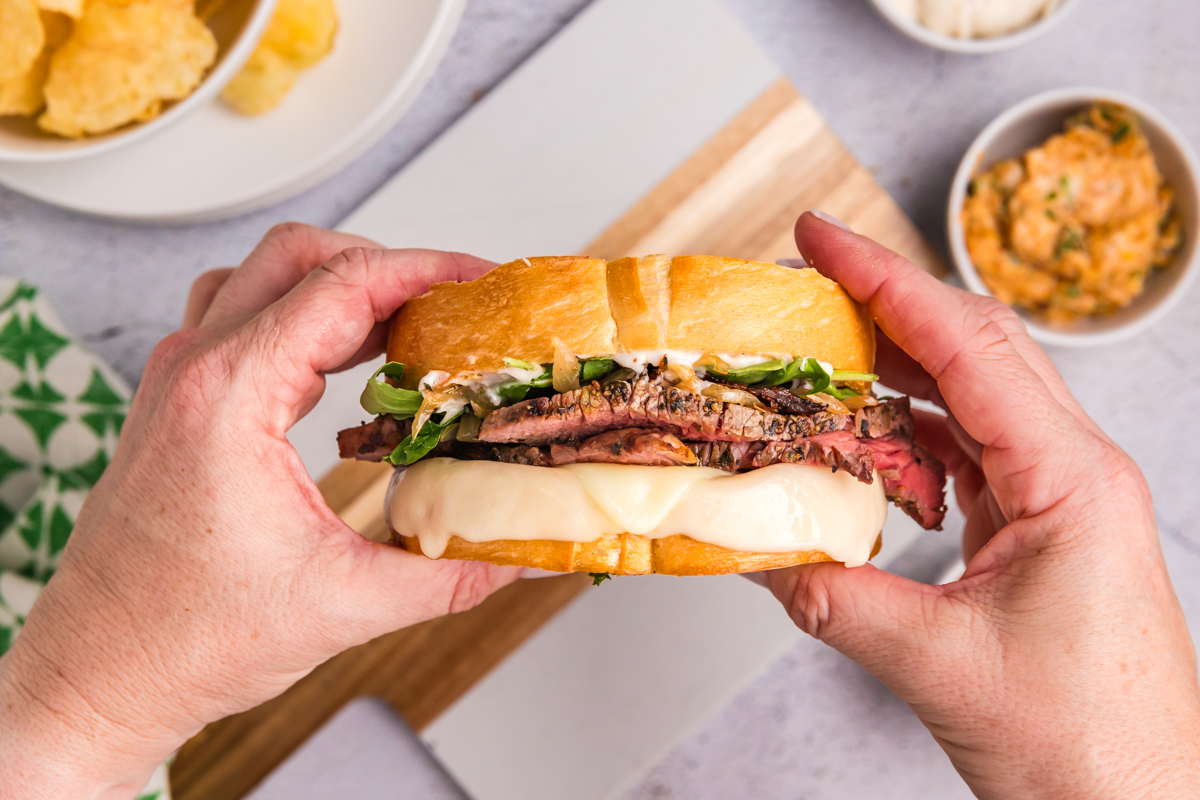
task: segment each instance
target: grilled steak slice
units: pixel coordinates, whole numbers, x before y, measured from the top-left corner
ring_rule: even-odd
[[[699,463],[695,453],[674,435],[660,431],[634,428],[608,431],[586,440],[577,446],[553,444],[549,447],[551,460],[555,465],[568,463],[599,462],[657,466],[691,466]]]
[[[411,432],[411,420],[398,421],[390,415],[384,415],[360,426],[339,431],[337,437],[340,457],[369,461],[380,461],[392,451]]]
[[[864,438],[881,438],[894,433],[900,433],[911,438],[914,433],[914,424],[909,396],[882,399],[877,405],[865,407],[855,413],[853,428],[855,435]]]
[[[945,515],[945,490],[946,472],[945,465],[930,452],[903,433],[898,433],[877,439],[859,439],[861,443],[872,451],[875,461],[875,468],[883,479],[886,496],[926,529],[940,529]]]
[[[463,460],[481,460],[523,465],[549,467],[555,465],[547,448],[542,448],[526,445],[492,445],[479,443],[454,442],[450,443],[442,442],[430,453],[431,457],[447,456]]]
[[[637,427],[663,429],[683,439],[697,441],[727,441],[790,440],[808,437],[849,427],[853,421],[851,417],[824,411],[802,416],[777,414],[739,405],[720,402],[678,388],[658,385],[645,376],[631,381],[616,381],[601,385],[595,383],[577,390],[543,398],[536,398],[494,411],[484,420],[479,436],[479,440],[496,443],[519,442],[539,445],[583,440],[607,430]]]
[[[734,472],[750,469],[755,455],[761,451],[764,445],[760,442],[738,442],[712,441],[710,442],[686,442],[687,446],[694,452],[698,459],[698,465]]]
[[[861,482],[869,484],[873,482],[874,457],[872,452],[848,431],[838,431],[792,442],[770,442],[752,460],[750,467],[757,468],[777,463],[799,463],[817,466],[828,466],[835,472],[840,469],[848,471]]]

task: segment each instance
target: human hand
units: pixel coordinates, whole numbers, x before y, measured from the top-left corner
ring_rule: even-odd
[[[800,628],[859,662],[913,708],[976,795],[986,798],[1194,798],[1200,786],[1200,705],[1196,653],[1162,558],[1150,493],[1138,467],[1082,411],[1046,354],[1030,339],[1015,313],[1000,302],[948,287],[881,246],[805,213],[795,226],[799,250],[813,266],[868,306],[881,331],[877,372],[887,386],[940,405],[950,416],[918,415],[917,438],[944,460],[954,478],[958,505],[968,514],[962,543],[967,569],[961,580],[945,586],[925,586],[868,566],[849,570],[837,563],[805,566],[769,573],[768,584]]]
[[[299,225],[273,229],[237,270],[217,270],[196,280],[182,331],[167,337],[151,355],[111,464],[84,504],[56,574],[40,596],[12,648],[0,662],[0,784],[5,798],[133,797],[159,762],[208,722],[251,707],[277,695],[333,654],[401,627],[472,606],[517,575],[517,569],[463,561],[435,561],[365,540],[340,521],[327,507],[285,434],[322,396],[325,375],[382,353],[387,320],[402,303],[437,281],[474,279],[492,265],[467,256],[427,251],[387,251],[364,239]]]

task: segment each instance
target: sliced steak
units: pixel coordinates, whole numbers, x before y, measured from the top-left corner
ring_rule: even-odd
[[[874,406],[864,407],[855,413],[853,428],[855,435],[864,438],[880,438],[895,433],[900,433],[912,438],[914,431],[914,424],[909,396],[884,399]]]
[[[392,451],[411,432],[411,420],[398,421],[389,414],[357,427],[339,431],[337,438],[341,458],[351,458],[368,461],[380,461]]]
[[[760,442],[740,442],[712,441],[710,442],[686,442],[687,446],[694,452],[698,459],[698,465],[734,472],[750,469],[755,455],[763,449],[764,445]]]
[[[898,433],[877,439],[859,439],[861,443],[872,451],[875,461],[875,468],[883,479],[886,496],[926,529],[940,529],[946,511],[945,502],[946,469],[942,462],[908,435]]]
[[[484,420],[479,436],[479,440],[496,443],[519,442],[537,445],[581,441],[604,431],[635,427],[664,429],[685,440],[702,441],[789,441],[847,428],[854,422],[850,416],[823,411],[808,415],[784,415],[710,399],[688,391],[658,384],[644,376],[631,381],[616,381],[601,385],[595,383],[577,390],[543,398],[536,398],[494,411]]]
[[[699,463],[696,454],[674,435],[660,431],[635,428],[607,431],[584,441],[577,446],[554,444],[549,445],[550,459],[555,465],[571,463],[598,462],[656,466],[693,466]]]
[[[463,460],[481,460],[523,465],[548,467],[555,466],[548,449],[525,445],[492,445],[480,443],[454,442],[442,442],[429,455],[433,457],[443,457],[447,456]]]
[[[770,442],[753,459],[750,465],[754,469],[778,463],[796,463],[830,467],[835,472],[841,469],[847,471],[863,483],[872,484],[875,461],[872,451],[866,447],[849,431],[838,431],[792,442]]]

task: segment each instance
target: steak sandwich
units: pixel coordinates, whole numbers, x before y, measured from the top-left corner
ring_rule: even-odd
[[[938,527],[944,515],[945,466],[915,442],[908,398],[877,398],[872,390],[875,343],[873,322],[839,285],[814,271],[725,258],[651,256],[613,261],[580,257],[528,258],[506,264],[472,282],[439,284],[402,306],[390,326],[387,363],[371,378],[361,400],[375,420],[338,434],[341,456],[395,464],[385,512],[398,545],[427,556],[590,573],[699,575],[762,570],[824,560],[860,566],[877,552],[889,501],[927,528]]]

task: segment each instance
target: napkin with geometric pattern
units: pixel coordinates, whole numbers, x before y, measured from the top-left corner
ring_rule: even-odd
[[[84,499],[111,459],[132,393],[123,380],[71,337],[37,288],[14,279],[0,278],[0,656],[9,648],[46,581],[52,576]],[[165,763],[137,800],[170,800]]]

